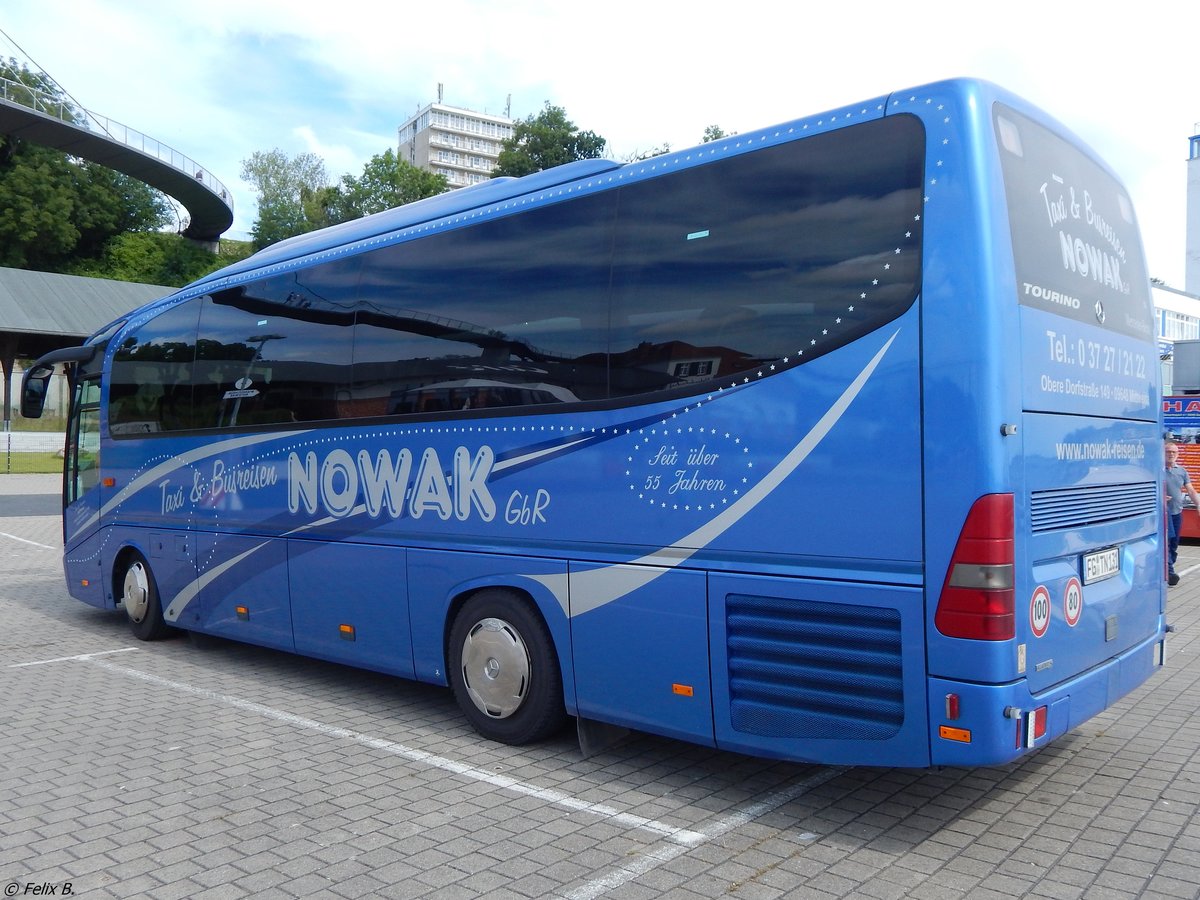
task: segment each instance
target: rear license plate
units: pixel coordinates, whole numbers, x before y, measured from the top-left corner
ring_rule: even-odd
[[[1115,547],[1085,555],[1083,559],[1084,565],[1084,583],[1086,584],[1106,579],[1114,576],[1120,572],[1120,560],[1118,548]]]

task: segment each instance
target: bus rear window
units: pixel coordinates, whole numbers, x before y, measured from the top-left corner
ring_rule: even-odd
[[[1140,339],[1151,339],[1152,312],[1147,275],[1132,205],[1122,186],[1103,168],[1068,141],[1002,103],[994,105],[993,120],[1004,177],[1016,273],[1016,284],[1019,303]]]

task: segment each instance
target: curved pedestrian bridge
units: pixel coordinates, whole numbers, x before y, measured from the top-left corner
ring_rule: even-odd
[[[33,89],[17,81],[0,78],[0,132],[24,139],[38,145],[54,148],[129,175],[163,192],[184,205],[191,219],[183,235],[201,242],[214,242],[233,224],[233,202],[231,193],[210,171],[177,151],[148,136],[117,122],[63,102],[62,98]]]

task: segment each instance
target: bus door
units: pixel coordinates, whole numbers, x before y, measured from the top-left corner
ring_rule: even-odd
[[[100,555],[87,549],[97,534],[101,505],[100,474],[100,381],[98,375],[86,375],[77,379],[74,389],[65,448],[63,498],[64,506],[64,545],[72,595],[94,605],[103,605]]]
[[[238,640],[290,651],[295,650],[289,594],[287,541],[278,538],[226,533],[215,533],[196,536],[196,576],[200,585],[198,609],[200,628],[206,632]]]

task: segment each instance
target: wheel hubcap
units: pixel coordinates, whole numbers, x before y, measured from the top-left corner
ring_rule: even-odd
[[[147,575],[144,566],[139,562],[134,564],[127,570],[124,581],[122,601],[124,607],[130,620],[136,623],[140,623],[146,615],[149,603],[149,592]]]
[[[480,620],[470,631],[463,642],[462,672],[468,695],[479,710],[492,718],[506,718],[518,710],[526,697],[530,681],[530,665],[528,651],[518,633],[505,621],[494,618]]]

